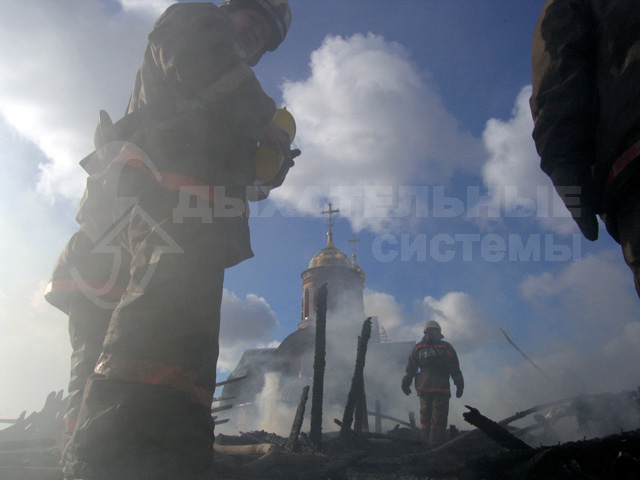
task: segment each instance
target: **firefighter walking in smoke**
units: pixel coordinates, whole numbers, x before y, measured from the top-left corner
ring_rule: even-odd
[[[211,478],[214,434],[211,407],[215,382],[224,270],[252,256],[249,236],[247,200],[259,200],[281,184],[299,151],[290,151],[291,138],[273,120],[277,105],[264,92],[250,67],[256,65],[265,52],[275,50],[287,34],[292,19],[287,0],[226,0],[219,7],[211,3],[174,3],[155,23],[124,119],[113,124],[105,113],[96,132],[96,152],[82,164],[90,174],[77,217],[81,227],[65,247],[54,270],[46,300],[68,313],[73,350],[68,425],[74,431],[63,458],[65,479],[114,480]],[[254,162],[258,142],[269,147],[284,161],[274,177],[268,180],[257,178]]]
[[[541,168],[550,178],[584,236],[591,241],[597,240],[599,227],[596,215],[600,213],[611,236],[621,244],[624,258],[633,273],[636,290],[640,296],[640,90],[638,85],[640,81],[640,2],[633,0],[547,0],[540,17],[534,34],[532,51],[533,91],[530,103],[535,124],[533,135],[541,161]]]
[[[456,397],[459,398],[463,395],[464,381],[459,365],[459,361],[455,349],[447,342],[443,341],[440,325],[435,321],[428,321],[424,328],[424,336],[410,353],[401,386],[403,391],[407,396],[411,394],[410,386],[415,376],[415,385],[420,401],[420,408],[421,432],[423,440],[431,446],[436,446],[445,442],[449,407],[449,400],[451,396],[449,377],[453,379],[456,389]]]

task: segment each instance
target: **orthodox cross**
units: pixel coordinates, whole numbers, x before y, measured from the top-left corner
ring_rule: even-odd
[[[329,215],[328,226],[329,224],[329,229],[330,233],[332,231],[332,227],[334,224],[332,220],[333,213],[334,214],[338,213],[341,211],[338,209],[333,209],[332,206],[333,206],[331,202],[329,202],[329,208],[328,210],[324,210],[321,212],[323,215],[327,214]]]
[[[353,253],[352,257],[355,263],[356,257],[356,242],[358,242],[362,240],[358,238],[357,239],[354,233],[352,240],[347,241],[350,243],[353,243]]]

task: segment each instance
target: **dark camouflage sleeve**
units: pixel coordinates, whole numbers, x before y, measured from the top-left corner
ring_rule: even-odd
[[[533,88],[530,104],[535,125],[533,135],[541,161],[541,168],[549,176],[559,164],[568,163],[586,170],[595,162],[596,89],[595,29],[589,3],[584,0],[548,0],[542,12],[535,30],[532,49]]]

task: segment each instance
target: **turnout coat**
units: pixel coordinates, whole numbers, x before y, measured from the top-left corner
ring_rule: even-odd
[[[455,386],[463,387],[463,379],[456,351],[450,343],[440,340],[436,341],[430,340],[425,336],[414,348],[409,356],[402,385],[408,386],[415,376],[415,387],[419,396],[435,394],[440,395],[451,396],[449,376],[453,379]]]
[[[640,43],[640,2],[633,0],[547,0],[535,30],[532,49],[533,89],[530,103],[535,125],[533,135],[541,161],[541,169],[550,176],[559,168],[570,166],[592,177],[602,199],[600,209],[609,215],[615,212],[617,196],[640,168],[637,157],[640,152]]]
[[[127,258],[114,259],[110,249],[101,244],[117,224],[124,209],[121,199],[136,195],[142,189],[156,189],[159,196],[172,192],[177,195],[185,194],[185,202],[213,209],[212,227],[220,233],[216,236],[222,244],[215,251],[224,253],[224,266],[229,267],[253,256],[250,244],[248,221],[249,211],[248,202],[266,198],[271,188],[281,185],[290,165],[284,165],[276,178],[267,184],[257,179],[253,165],[256,132],[270,121],[276,110],[275,102],[265,93],[236,46],[232,22],[224,11],[211,3],[173,4],[157,21],[152,31],[124,118],[114,124],[102,115],[95,137],[96,151],[80,163],[90,175],[77,217],[81,227],[64,248],[54,269],[46,295],[48,302],[68,313],[70,299],[75,295],[90,295],[106,305],[116,305],[129,281]]]

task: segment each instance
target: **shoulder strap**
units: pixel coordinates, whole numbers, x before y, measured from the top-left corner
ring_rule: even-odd
[[[99,119],[94,136],[94,142],[96,149],[79,162],[83,169],[90,175],[97,173],[102,170],[101,162],[92,161],[96,156],[97,151],[114,141],[127,141],[137,131],[154,123],[166,120],[172,116],[190,110],[206,109],[206,101],[190,100],[175,101],[171,100],[159,100],[145,105],[127,114],[118,121],[113,123],[108,113],[102,109],[99,113]]]

